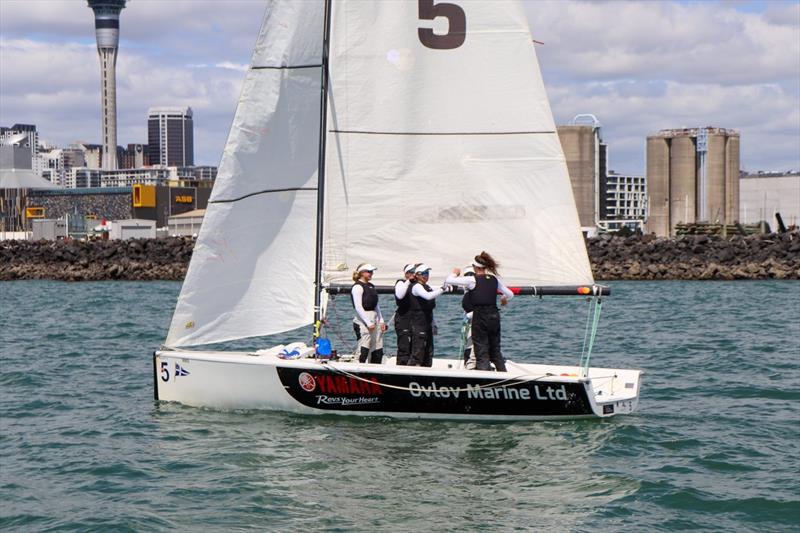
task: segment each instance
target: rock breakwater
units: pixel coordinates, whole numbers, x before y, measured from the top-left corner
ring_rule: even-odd
[[[652,235],[622,237],[606,234],[586,241],[596,280],[722,280],[745,279],[800,279],[800,232],[794,231],[789,233],[740,236],[725,239],[717,236],[687,235],[675,238],[658,238]],[[165,239],[117,241],[58,241],[54,242],[0,241],[0,280],[49,279],[72,281],[107,280],[183,280],[194,244],[191,238],[169,238]]]
[[[723,280],[746,279],[800,279],[800,232],[794,231],[781,234],[776,233],[725,238],[711,235],[687,235],[671,238],[659,238],[651,234],[638,236],[620,237],[606,234],[588,240],[588,250],[595,278],[599,280]]]
[[[0,280],[48,279],[71,281],[120,280],[182,280],[185,275],[194,245],[193,238],[170,238],[166,239],[140,239],[120,241],[0,241]]]

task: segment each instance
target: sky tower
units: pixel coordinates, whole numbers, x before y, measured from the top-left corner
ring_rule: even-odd
[[[121,10],[125,7],[126,0],[88,0],[88,6],[94,11],[97,46],[101,69],[102,140],[103,150],[102,169],[107,170],[117,169],[116,85],[115,69],[119,39],[119,18]]]

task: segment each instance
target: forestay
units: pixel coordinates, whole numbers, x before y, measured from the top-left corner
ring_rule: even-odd
[[[297,2],[276,0],[269,3],[221,162],[215,185],[166,341],[167,346],[197,345],[281,332],[310,323],[313,318],[313,296],[322,45],[324,2]]]
[[[453,265],[464,266],[476,252],[486,249],[502,263],[501,273],[508,285],[563,285],[592,283],[592,276],[562,151],[542,81],[525,14],[516,0],[434,2],[429,0],[372,2],[336,0],[333,5],[327,140],[324,272],[326,282],[347,282],[355,265],[367,261],[379,267],[372,282],[385,285],[399,277],[402,266],[411,261],[423,261],[434,268],[434,277],[444,276]]]

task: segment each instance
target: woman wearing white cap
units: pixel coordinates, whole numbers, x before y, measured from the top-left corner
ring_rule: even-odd
[[[434,300],[444,292],[442,288],[433,289],[427,284],[431,268],[424,263],[415,266],[415,282],[411,287],[410,312],[411,332],[412,336],[411,349],[408,366],[432,366],[433,354],[433,339],[434,329],[433,310],[436,304]]]
[[[366,263],[358,266],[353,274],[354,285],[351,290],[352,302],[356,311],[356,316],[354,320],[354,329],[358,340],[359,362],[363,363],[367,362],[381,364],[383,355],[383,343],[382,334],[387,328],[382,317],[378,301],[378,294],[374,286],[370,281],[376,268],[370,264]]]
[[[469,303],[473,308],[472,327],[472,335],[473,349],[475,353],[477,370],[490,370],[489,362],[493,363],[497,371],[506,371],[505,363],[500,349],[500,322],[499,311],[496,304],[498,291],[501,295],[500,302],[504,306],[514,295],[497,277],[498,264],[485,250],[475,257],[472,264],[475,272],[475,277],[465,276],[461,277],[459,268],[455,268],[450,276],[446,279],[445,283],[462,286],[468,289]]]
[[[405,279],[396,280],[395,289],[395,299],[397,306],[394,322],[397,339],[397,352],[396,365],[407,365],[411,351],[411,333],[410,310],[412,294],[410,288],[415,282],[415,264],[406,264],[403,270]]]

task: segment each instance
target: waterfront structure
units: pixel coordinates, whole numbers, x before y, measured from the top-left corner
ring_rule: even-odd
[[[162,185],[169,185],[173,183],[177,185],[198,181],[195,174],[195,167],[185,167],[154,165],[149,167],[129,169],[120,169],[113,171],[103,171],[101,179],[102,187],[129,187],[135,184]]]
[[[601,131],[601,124],[594,115],[584,114],[575,116],[570,124],[558,126],[557,131],[566,161],[581,227],[585,231],[593,231],[601,217],[600,210],[601,204],[600,200],[603,179],[606,173],[606,162],[607,146],[602,142]]]
[[[102,165],[103,170],[113,170],[118,167],[117,156],[116,97],[116,79],[115,75],[116,63],[119,40],[119,24],[120,12],[125,6],[127,0],[88,0],[88,6],[94,11],[97,46],[101,69],[101,95],[102,117],[101,122],[103,154]]]
[[[674,235],[676,223],[710,222],[729,224],[738,220],[739,190],[740,134],[733,130],[714,127],[667,129],[648,137],[646,146],[647,186],[649,195],[647,230],[661,236]]]
[[[770,224],[772,231],[776,230],[778,226],[775,215],[779,212],[785,226],[800,225],[800,172],[772,172],[743,175],[739,182],[740,190],[739,221],[745,224],[752,224],[764,221]]]
[[[193,115],[191,107],[153,107],[148,110],[148,136],[149,160],[151,165],[176,166],[190,166],[194,165],[193,152]]]

